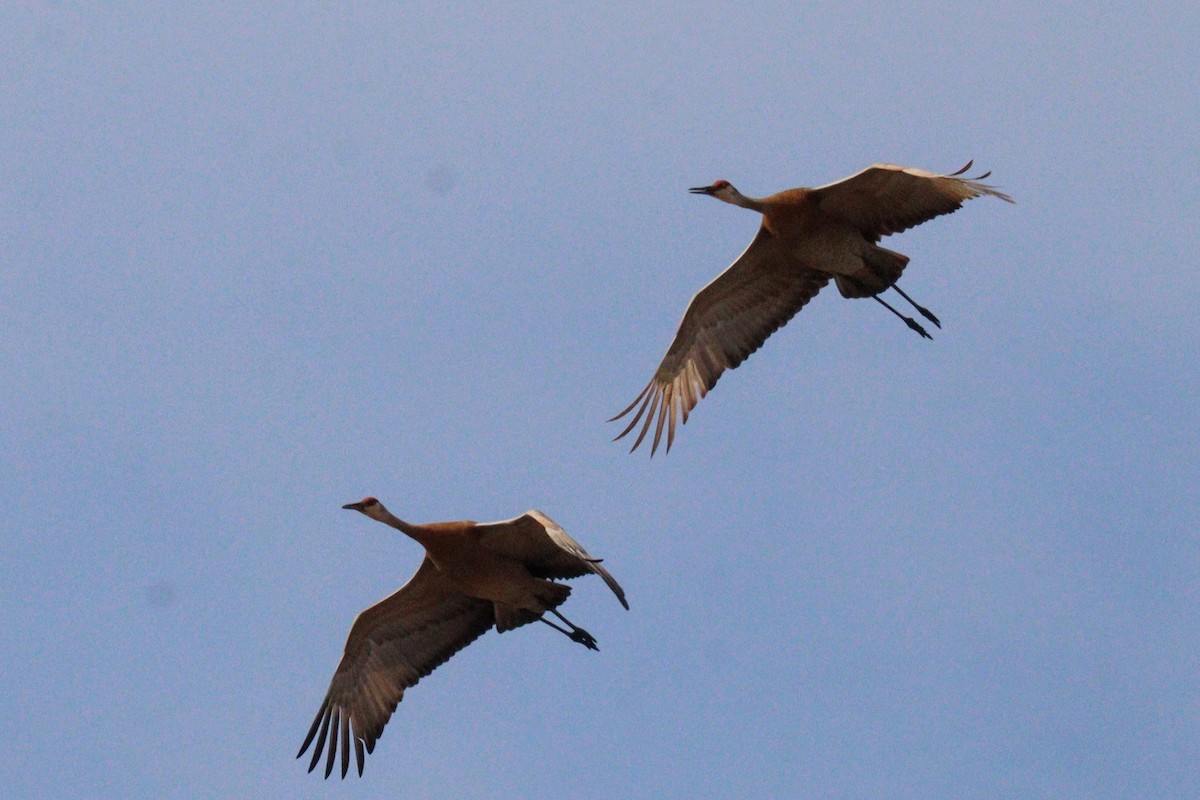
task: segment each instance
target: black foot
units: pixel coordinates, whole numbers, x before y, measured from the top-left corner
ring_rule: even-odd
[[[902,320],[911,329],[923,337],[929,339],[933,339],[924,328],[912,318],[902,314],[876,294],[872,297],[887,309],[894,315]],[[929,316],[928,312],[921,310]],[[898,287],[892,286],[898,290],[899,291]]]
[[[591,650],[598,651],[596,639],[589,633],[585,630],[580,628],[576,628],[567,634],[570,639],[583,645]]]
[[[910,328],[926,339],[933,339],[924,328],[912,318],[908,317],[901,317]]]
[[[908,302],[923,316],[928,320],[932,322],[939,328],[941,328],[940,320],[930,311],[916,302],[910,297],[897,285],[893,284],[892,288]]]
[[[939,319],[931,312],[927,309],[921,306],[914,305],[917,311],[939,328],[941,327]]]

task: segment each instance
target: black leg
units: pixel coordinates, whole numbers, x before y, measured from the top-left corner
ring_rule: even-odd
[[[902,290],[897,284],[893,284],[891,288],[893,288],[921,314],[927,319],[932,322],[938,327],[941,327],[939,319],[934,314],[924,307],[917,303]]]
[[[874,298],[881,304],[895,315],[905,322],[910,328],[925,338],[932,339],[932,338],[923,327],[912,318],[904,315],[899,312],[893,307],[877,295]]]
[[[570,630],[561,627],[543,617],[538,619],[544,623],[567,636],[573,641],[582,644],[589,649],[599,651],[595,638],[589,633],[583,629],[576,626],[560,614],[554,609],[549,609],[553,613],[569,626]]]

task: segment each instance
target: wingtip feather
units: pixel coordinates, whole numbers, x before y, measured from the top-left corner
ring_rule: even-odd
[[[327,757],[324,778],[328,779],[332,772],[337,749],[336,745],[340,720],[340,713],[335,713],[331,715],[331,723],[329,735]]]
[[[973,159],[971,159],[961,168],[953,173],[949,173],[949,177],[955,177],[963,174],[970,169],[973,164]]]
[[[347,718],[342,725],[341,742],[341,779],[345,779],[349,767],[350,745],[350,722]]]
[[[326,737],[332,714],[332,709],[327,698],[318,716],[322,720],[319,733],[316,736],[313,752],[308,771],[310,773],[315,769],[321,758],[326,742]],[[308,740],[307,739],[305,747],[307,747]]]
[[[613,422],[623,417],[632,411],[635,406],[640,402],[653,385],[655,381],[651,380],[643,389],[630,405],[613,417],[605,421],[608,422]]]
[[[659,445],[666,420],[669,412],[669,408],[672,403],[672,396],[671,385],[669,384],[661,391],[662,401],[658,409],[656,428],[651,450],[651,458],[654,455]]]
[[[639,421],[645,413],[648,405],[655,395],[647,393],[653,385],[653,381],[643,391],[635,402],[641,401],[641,406],[628,424],[612,441],[616,441],[624,437],[632,431],[637,425]],[[621,417],[633,408],[631,408],[622,413]],[[636,443],[631,451],[636,448]]]
[[[642,411],[646,411],[644,423],[638,436],[630,449],[631,453],[636,450],[644,439],[648,432],[652,421],[655,415],[661,399],[661,392],[655,391],[647,397],[642,409],[638,411],[641,418]],[[653,450],[650,455],[653,456]]]

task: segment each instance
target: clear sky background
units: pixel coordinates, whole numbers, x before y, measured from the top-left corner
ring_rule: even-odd
[[[836,4],[599,6],[379,4],[346,10],[314,5],[8,5],[0,16],[0,293],[2,470],[0,781],[5,797],[1184,798],[1200,796],[1200,201],[1197,4]],[[972,157],[1018,204],[985,199],[884,243],[912,257],[903,285],[944,321],[926,342],[870,301],[845,301],[830,287],[701,403],[668,456],[629,455],[604,420],[633,400],[658,363],[692,294],[732,261],[757,231],[756,215],[685,191],[723,177],[751,195],[836,180],[879,160],[950,172]],[[293,757],[325,692],[354,615],[398,587],[420,563],[418,545],[340,506],[370,493],[408,520],[501,519],[540,507],[600,557],[629,592],[626,613],[597,579],[579,580],[565,613],[600,639],[594,654],[540,625],[482,638],[408,693],[358,780],[325,783]]]

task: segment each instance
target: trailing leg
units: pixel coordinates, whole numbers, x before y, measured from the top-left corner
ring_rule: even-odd
[[[906,323],[908,327],[916,332],[923,337],[931,340],[932,338],[923,327],[912,318],[902,314],[889,304],[877,295],[873,295],[874,299]]]
[[[559,631],[574,641],[582,644],[589,649],[598,651],[597,643],[594,637],[585,630],[575,625],[554,609],[548,609],[552,613],[568,626],[569,630],[561,627],[543,617],[539,618],[542,622]]]
[[[941,327],[939,319],[934,314],[924,307],[917,303],[901,289],[897,284],[893,283],[891,288],[893,288],[921,314],[927,319],[932,322],[938,327]]]

